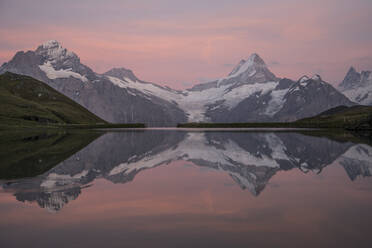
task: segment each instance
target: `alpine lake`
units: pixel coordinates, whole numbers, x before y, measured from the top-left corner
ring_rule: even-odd
[[[323,130],[255,129],[182,129],[151,128],[143,129],[64,131],[14,131],[0,132],[0,247],[221,247],[372,247],[372,140],[370,134]]]

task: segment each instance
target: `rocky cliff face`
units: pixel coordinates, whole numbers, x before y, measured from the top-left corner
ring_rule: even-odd
[[[344,79],[340,84],[338,88],[344,94],[351,100],[359,104],[364,105],[372,105],[372,75],[371,71],[363,71],[360,73],[356,71],[352,66],[346,75]]]

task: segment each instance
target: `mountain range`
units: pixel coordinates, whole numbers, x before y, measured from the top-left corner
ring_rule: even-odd
[[[227,76],[213,81],[196,85],[190,89],[182,90],[176,90],[138,79],[132,71],[124,68],[114,68],[102,74],[96,72],[80,62],[80,58],[74,53],[62,47],[59,42],[52,40],[39,46],[35,51],[17,52],[11,60],[0,67],[0,74],[8,71],[33,77],[46,83],[83,106],[96,115],[107,121],[115,123],[144,123],[150,126],[174,126],[178,123],[191,122],[254,122],[291,121],[316,115],[326,110],[340,105],[351,106],[356,102],[364,104],[369,95],[355,97],[348,91],[360,88],[355,80],[360,78],[360,85],[364,86],[370,84],[370,74],[365,73],[358,77],[354,74],[346,78],[340,86],[345,95],[326,82],[318,75],[311,77],[304,76],[297,81],[276,77],[269,69],[261,57],[257,54],[252,54],[248,59],[240,61]]]

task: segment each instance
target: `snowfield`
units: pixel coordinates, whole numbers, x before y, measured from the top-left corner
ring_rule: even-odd
[[[372,83],[371,85],[367,85],[364,87],[359,87],[341,92],[351,100],[360,104],[365,105],[372,105]]]
[[[50,61],[48,61],[42,65],[39,65],[39,67],[46,75],[49,79],[66,78],[73,77],[80,80],[84,82],[88,82],[88,79],[80,74],[75,72],[74,73],[70,67],[70,69],[62,70],[64,69],[59,70],[55,70]]]
[[[259,94],[263,95],[272,91],[272,99],[268,105],[266,113],[271,116],[280,110],[283,102],[284,90],[278,91],[273,91],[278,84],[278,82],[271,82],[251,84],[247,84],[234,88],[230,90],[231,85],[222,85],[199,91],[184,90],[183,92],[175,91],[152,84],[137,81],[133,81],[128,78],[119,79],[108,75],[108,79],[114,84],[122,88],[130,89],[141,92],[146,95],[155,96],[170,102],[176,102],[181,109],[187,114],[190,122],[195,122],[206,121],[207,119],[205,115],[209,105],[220,103],[218,107],[224,107],[231,110],[243,100],[254,94]]]

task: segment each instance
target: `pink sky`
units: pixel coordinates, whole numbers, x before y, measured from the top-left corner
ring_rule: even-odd
[[[370,182],[360,178],[356,181],[351,182],[343,168],[337,163],[327,166],[320,175],[312,172],[304,173],[297,169],[280,172],[273,176],[264,190],[258,197],[254,197],[248,190],[242,190],[227,173],[196,166],[190,163],[178,161],[141,172],[135,176],[134,180],[124,184],[114,184],[103,179],[95,180],[92,186],[84,189],[77,199],[70,201],[59,213],[52,214],[39,207],[36,202],[31,203],[17,201],[11,192],[0,194],[1,212],[0,237],[6,237],[5,241],[12,241],[12,246],[23,247],[25,243],[42,244],[46,246],[61,246],[108,247],[119,244],[130,245],[133,241],[137,247],[150,247],[167,240],[179,240],[193,244],[199,244],[198,237],[203,237],[208,247],[215,247],[222,242],[224,247],[243,247],[242,244],[259,244],[266,247],[275,247],[282,243],[286,247],[339,247],[338,242],[343,243],[347,241],[356,247],[368,240],[372,202]]]
[[[304,74],[318,73],[327,81],[335,85],[341,82],[351,64],[359,70],[372,70],[372,34],[370,26],[372,22],[372,0],[316,0],[312,1],[276,0],[255,1],[239,0],[232,1],[220,0],[181,1],[177,0],[137,1],[102,1],[94,0],[86,1],[1,0],[0,5],[0,63],[10,60],[17,50],[33,50],[40,44],[47,40],[56,39],[65,47],[79,55],[83,63],[100,73],[108,70],[113,67],[124,67],[133,70],[140,79],[150,81],[177,88],[187,88],[194,84],[227,75],[238,62],[255,52],[262,57],[277,76],[297,79]]]

